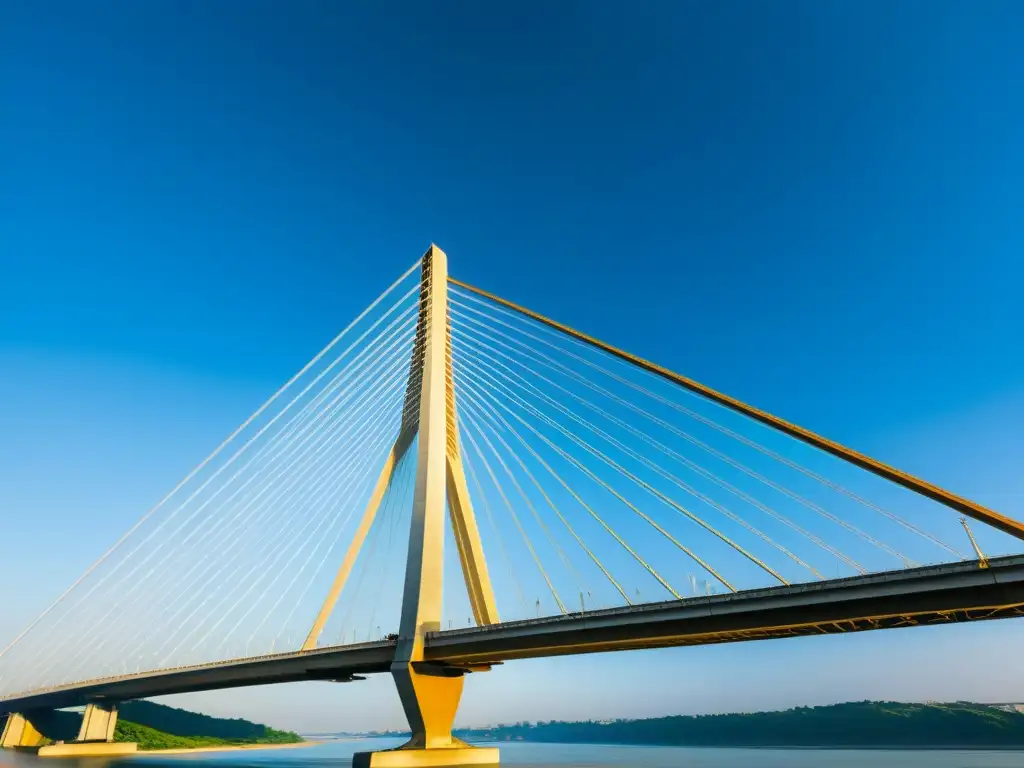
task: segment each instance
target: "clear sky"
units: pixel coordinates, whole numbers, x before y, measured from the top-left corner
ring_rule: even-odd
[[[1024,516],[1024,356],[1021,352],[1024,221],[1024,59],[1019,50],[1024,7],[1012,2],[495,3],[165,2],[4,3],[0,15],[0,507],[3,582],[19,586],[4,601],[0,637],[8,639],[186,471],[435,240],[448,252],[453,273],[1015,516]],[[1020,644],[1024,625],[1008,623],[525,663],[471,679],[462,713],[464,722],[731,710],[870,697],[1016,699],[1024,688],[1024,664],[992,649]],[[395,726],[402,718],[388,680],[352,686],[298,686],[187,697],[189,705],[309,730]]]

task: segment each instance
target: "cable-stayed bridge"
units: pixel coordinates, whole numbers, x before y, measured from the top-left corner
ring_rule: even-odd
[[[2,745],[30,749],[43,741],[33,722],[47,709],[86,705],[77,743],[42,748],[40,754],[110,753],[118,702],[156,695],[300,680],[356,682],[366,673],[392,673],[414,736],[406,748],[362,756],[365,766],[494,764],[497,750],[468,748],[452,737],[451,728],[466,675],[521,658],[823,634],[1011,617],[1024,613],[1024,526],[1012,519],[448,276],[446,255],[433,246],[142,518],[0,653],[0,713],[8,713]]]

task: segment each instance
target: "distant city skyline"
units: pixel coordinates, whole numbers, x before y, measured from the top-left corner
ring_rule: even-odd
[[[527,4],[488,6],[457,2],[442,12],[414,6],[251,3],[187,4],[159,0],[149,3],[14,5],[0,9],[0,37],[12,117],[0,124],[6,157],[0,211],[0,505],[4,544],[0,648],[434,240],[448,252],[453,273],[1019,519],[1024,517],[1024,376],[1020,193],[1024,169],[1024,108],[1018,39],[1024,8],[1014,3],[865,4]],[[1024,689],[1024,666],[1009,652],[1024,636],[1024,622],[1002,622],[509,663],[469,679],[457,724],[744,711],[865,699],[1015,701]],[[168,697],[165,703],[306,732],[402,728],[405,722],[390,677],[349,684],[309,683]]]

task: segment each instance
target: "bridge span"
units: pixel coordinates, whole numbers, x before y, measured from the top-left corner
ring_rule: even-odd
[[[424,664],[447,668],[456,674],[516,659],[792,637],[1004,618],[1024,615],[1024,555],[987,560],[987,569],[976,560],[833,580],[617,608],[431,633],[427,637]],[[0,700],[0,714],[106,703],[180,693],[299,681],[356,681],[363,675],[389,672],[395,656],[396,642],[383,640],[89,681]]]

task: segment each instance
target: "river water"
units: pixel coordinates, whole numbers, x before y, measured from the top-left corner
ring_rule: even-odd
[[[865,768],[1021,768],[1024,764],[1024,751],[897,750],[741,749],[501,743],[502,765],[529,768]],[[328,768],[349,766],[354,752],[384,749],[398,745],[396,740],[332,741],[304,748],[271,750],[251,750],[178,756],[151,755],[113,760],[95,758],[71,760],[40,759],[27,755],[4,753],[0,758],[1,768]]]

